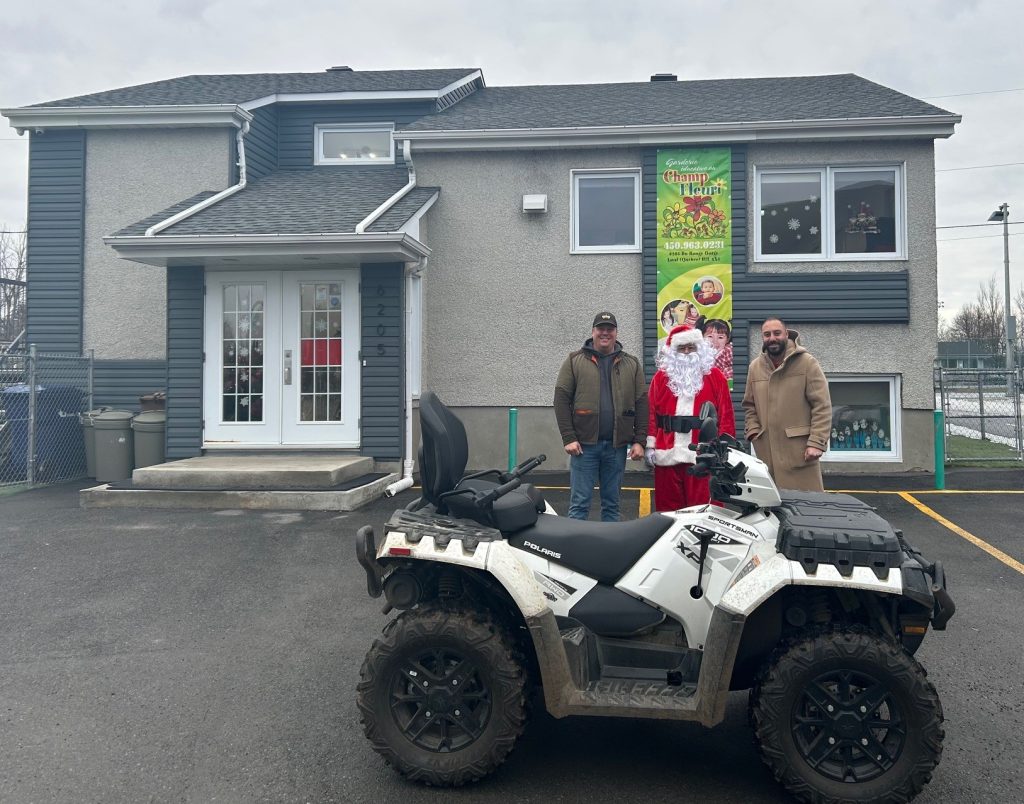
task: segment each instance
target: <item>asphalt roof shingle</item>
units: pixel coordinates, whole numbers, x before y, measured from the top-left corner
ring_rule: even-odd
[[[164,230],[159,235],[205,236],[210,235],[316,234],[353,233],[357,225],[407,183],[409,174],[405,168],[365,167],[321,167],[308,170],[282,170],[251,182],[244,189]],[[434,187],[419,187],[413,189],[369,228],[374,232],[396,231],[439,189]],[[212,194],[206,191],[119,231],[114,236],[142,236],[148,228]]]
[[[238,104],[275,94],[294,93],[374,92],[427,90],[437,91],[475,72],[477,68],[377,71],[327,71],[316,73],[287,73],[220,75],[192,75],[36,104],[32,107],[81,107],[216,104]]]
[[[602,84],[483,87],[449,109],[419,119],[401,129],[407,131],[483,130],[689,124],[944,115],[950,112],[852,74],[821,76]]]

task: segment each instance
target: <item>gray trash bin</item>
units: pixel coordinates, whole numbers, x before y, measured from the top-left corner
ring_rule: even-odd
[[[104,406],[96,409],[84,412],[80,416],[80,421],[82,426],[85,446],[86,470],[87,477],[92,478],[96,478],[95,439],[95,434],[93,422],[94,418],[110,408]]]
[[[95,479],[100,482],[113,482],[130,478],[133,467],[133,432],[131,428],[132,412],[125,410],[108,410],[93,417],[93,426],[95,442],[96,475]]]
[[[135,467],[139,468],[164,463],[164,437],[166,422],[166,412],[153,410],[140,413],[132,420],[132,428],[134,432],[134,449]]]

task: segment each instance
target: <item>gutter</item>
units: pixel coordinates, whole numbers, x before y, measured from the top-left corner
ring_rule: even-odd
[[[236,133],[239,172],[240,178],[238,183],[162,221],[155,224],[146,230],[144,237],[151,237],[168,228],[227,198],[245,188],[247,183],[247,170],[244,141],[244,137],[250,131],[250,124],[248,120],[243,120]]]
[[[253,114],[236,104],[181,104],[175,105],[113,106],[20,107],[0,109],[0,113],[8,119],[19,135],[28,130],[44,130],[50,128],[119,128],[156,125],[160,126],[195,127],[233,125],[252,121]]]
[[[415,168],[412,160],[410,143],[407,138],[403,143],[403,155],[409,174],[408,182],[399,190],[373,211],[355,227],[355,233],[361,234],[416,186],[416,177]]]
[[[386,487],[384,493],[386,497],[392,497],[413,486],[413,472],[414,466],[412,436],[412,390],[410,380],[412,369],[412,348],[413,334],[411,325],[412,321],[412,282],[426,266],[428,260],[427,256],[423,256],[416,264],[408,268],[405,273],[406,284],[405,303],[405,380],[404,449],[403,472],[402,478]]]

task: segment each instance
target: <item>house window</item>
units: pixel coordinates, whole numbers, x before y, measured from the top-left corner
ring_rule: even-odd
[[[393,124],[387,123],[348,124],[315,126],[316,159],[315,164],[322,165],[394,163]]]
[[[832,406],[832,422],[829,448],[822,460],[841,462],[897,462],[901,460],[900,377],[893,375],[857,375],[841,376],[829,375],[828,380]]]
[[[758,215],[756,259],[760,261],[843,260],[872,260],[901,259],[905,257],[903,166],[833,167],[790,169],[758,169],[756,185]]]
[[[640,229],[640,170],[613,170],[585,171],[572,171],[572,253],[612,253],[639,252],[641,248]]]

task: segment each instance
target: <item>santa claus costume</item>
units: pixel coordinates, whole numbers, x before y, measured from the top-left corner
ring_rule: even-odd
[[[715,356],[700,330],[684,324],[673,328],[658,352],[656,360],[658,369],[651,383],[649,393],[650,411],[646,455],[648,462],[654,466],[655,482],[655,508],[659,511],[669,511],[709,502],[710,494],[707,478],[695,477],[686,471],[695,464],[696,453],[688,447],[697,443],[699,427],[698,414],[704,402],[712,402],[717,410],[719,431],[735,436],[735,418],[727,380],[722,371],[714,366]],[[696,347],[695,352],[681,352],[678,347],[689,343]]]

